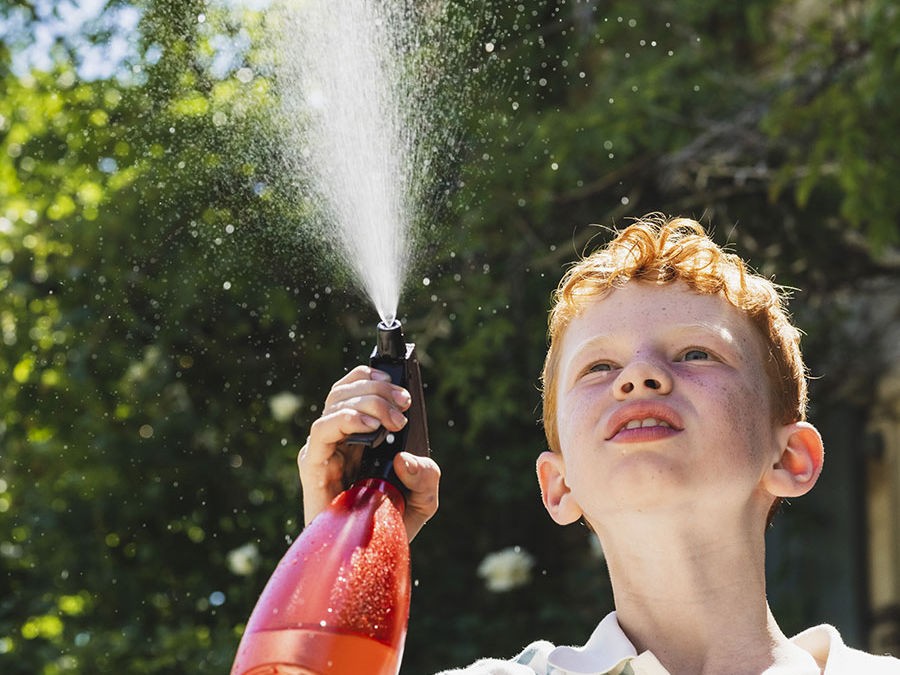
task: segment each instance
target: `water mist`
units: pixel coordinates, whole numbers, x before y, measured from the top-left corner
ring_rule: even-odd
[[[342,259],[371,300],[382,320],[389,325],[395,318],[403,282],[418,242],[412,229],[422,197],[432,177],[435,141],[432,125],[433,85],[423,82],[422,16],[409,0],[314,0],[281,6],[276,81],[282,105],[281,113],[288,169],[301,181],[305,198],[312,200],[319,223],[318,229]]]

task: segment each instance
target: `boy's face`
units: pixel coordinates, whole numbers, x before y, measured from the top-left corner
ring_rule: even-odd
[[[779,452],[778,427],[771,412],[769,382],[765,374],[763,341],[746,317],[719,295],[697,295],[682,281],[663,285],[634,281],[591,303],[571,322],[563,335],[557,384],[557,420],[566,483],[583,514],[596,530],[607,514],[659,508],[682,510],[686,516],[735,511],[745,516],[759,512],[764,516],[773,498],[760,487],[760,479]]]

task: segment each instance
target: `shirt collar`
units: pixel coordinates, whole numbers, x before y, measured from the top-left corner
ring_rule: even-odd
[[[792,642],[811,655],[816,661],[820,668],[825,668],[826,675],[833,672],[844,672],[840,662],[847,650],[837,629],[832,626],[824,624],[806,630],[791,638]],[[848,668],[845,672],[851,672]]]
[[[597,626],[586,643],[580,647],[563,646],[554,648],[548,656],[548,672],[563,675],[601,675],[610,671],[619,672],[624,662],[638,656],[634,646],[622,630],[613,610]],[[816,661],[819,667],[827,666],[825,672],[845,672],[839,668],[839,654],[846,650],[840,635],[833,626],[821,625],[807,630],[792,638],[791,642],[805,651]],[[659,665],[651,657],[652,665]],[[646,651],[643,656],[652,657]]]
[[[548,656],[548,664],[551,668],[550,672],[561,672],[576,675],[590,675],[609,672],[628,659],[637,656],[635,648],[619,626],[615,612],[611,612],[601,621],[585,644],[580,647],[561,646],[554,649]]]

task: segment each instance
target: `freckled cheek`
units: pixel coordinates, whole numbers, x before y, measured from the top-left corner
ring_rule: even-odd
[[[766,424],[769,419],[768,406],[764,396],[759,392],[749,388],[723,388],[721,394],[724,400],[723,409],[725,413],[723,421],[728,425],[723,432],[731,435],[731,441],[729,445],[734,448],[737,454],[733,459],[751,459],[760,451],[765,441],[764,437],[768,429]]]
[[[717,397],[724,401],[723,406],[726,418],[730,418],[735,421],[742,420],[746,417],[746,411],[749,406],[747,405],[748,401],[742,396],[740,391],[736,391],[727,387],[723,386],[718,388]],[[742,400],[745,405],[740,405]]]
[[[603,431],[598,427],[602,415],[597,409],[597,402],[593,396],[581,395],[577,396],[560,397],[557,418],[557,426],[561,446],[564,452],[592,446],[600,439],[596,438]]]

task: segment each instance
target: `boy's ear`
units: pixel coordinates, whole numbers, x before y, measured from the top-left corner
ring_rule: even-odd
[[[561,453],[545,451],[537,458],[537,473],[543,502],[547,511],[555,522],[561,525],[568,525],[578,520],[583,514],[565,480],[565,464]]]
[[[797,422],[783,426],[778,432],[779,454],[771,467],[767,471],[763,480],[764,486],[770,494],[776,497],[798,497],[808,492],[815,484],[821,472],[824,458],[824,449],[821,436],[814,426],[806,422]]]

